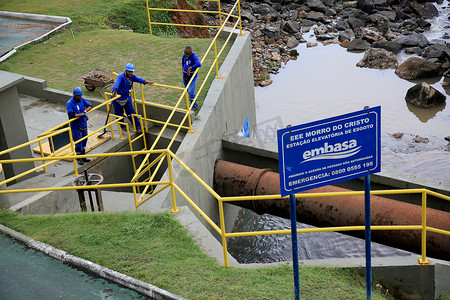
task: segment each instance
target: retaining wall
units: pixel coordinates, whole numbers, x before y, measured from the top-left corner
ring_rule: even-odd
[[[186,135],[177,152],[177,156],[212,188],[213,182],[213,176],[215,161],[222,155],[222,136],[236,135],[243,126],[248,116],[250,127],[254,127],[256,122],[256,114],[254,96],[253,76],[250,33],[244,31],[241,37],[238,30],[233,33],[234,42],[228,54],[219,71],[220,78],[214,80],[211,86],[200,111],[193,125],[194,132]],[[218,225],[218,209],[217,200],[189,174],[176,163],[174,163],[173,174],[175,183]],[[159,208],[172,206],[172,201],[170,190],[161,192],[161,197],[152,200],[146,207]],[[227,206],[226,211],[227,222],[226,227],[228,232],[231,231],[238,209],[233,206]],[[192,206],[185,201],[182,195],[176,192],[177,206]],[[196,216],[214,233],[212,227],[195,211]],[[162,178],[168,178],[169,175],[167,171]]]

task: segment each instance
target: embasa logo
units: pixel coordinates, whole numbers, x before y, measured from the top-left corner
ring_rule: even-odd
[[[329,145],[328,142],[324,143],[323,147],[317,148],[310,150],[305,151],[303,154],[303,159],[302,163],[314,160],[331,159],[339,159],[349,157],[356,154],[361,150],[361,146],[357,146],[357,141],[353,139],[349,141],[345,141],[341,143],[337,143],[333,145]]]

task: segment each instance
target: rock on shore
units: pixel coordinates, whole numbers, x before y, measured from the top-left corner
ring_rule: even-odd
[[[430,18],[438,16],[438,11],[430,1],[370,0],[345,1],[341,0],[279,0],[247,1],[243,0],[241,4],[242,27],[252,34],[252,50],[255,86],[268,83],[267,79],[272,74],[278,73],[280,67],[290,59],[296,59],[296,54],[290,51],[300,43],[306,42],[303,36],[304,32],[309,32],[312,27],[316,40],[326,45],[339,42],[351,51],[365,51],[372,48],[379,48],[384,49],[395,54],[403,50],[409,53],[413,53],[444,69],[443,75],[450,73],[450,47],[446,40],[448,38],[444,32],[440,39],[429,41],[422,33],[431,27]],[[235,0],[221,0],[222,10],[228,12],[234,4]],[[217,2],[209,1],[203,4],[206,10],[218,10]],[[218,24],[218,17],[209,17],[209,23]],[[390,62],[378,64],[383,67],[387,64],[391,66]]]

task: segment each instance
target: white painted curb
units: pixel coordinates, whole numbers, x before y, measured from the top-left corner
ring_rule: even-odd
[[[35,240],[28,237],[5,226],[0,224],[0,232],[15,239],[29,247],[42,252],[51,257],[95,275],[121,285],[125,287],[136,291],[153,299],[164,299],[183,300],[186,299],[144,282],[107,268],[89,261],[69,254],[61,250],[44,243]]]

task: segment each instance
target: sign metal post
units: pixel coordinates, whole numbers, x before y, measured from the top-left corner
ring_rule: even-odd
[[[371,215],[370,198],[370,175],[364,176],[365,198],[365,244],[366,266],[366,300],[372,300],[372,277],[371,254],[371,218],[370,213]]]
[[[295,193],[306,190],[362,177],[365,179],[365,231],[366,253],[366,277],[367,299],[372,299],[371,239],[370,222],[370,174],[381,171],[381,107],[379,106],[335,117],[295,126],[285,128],[277,131],[278,143],[280,186],[281,196],[290,196],[290,206],[293,260],[295,292],[296,299],[300,299],[299,285],[297,235],[296,222],[296,200]]]
[[[296,215],[296,198],[293,192],[290,196],[290,210],[291,228],[292,246],[293,268],[294,281],[295,295],[295,300],[300,300],[300,296],[299,275],[299,271],[298,248],[297,236]]]

